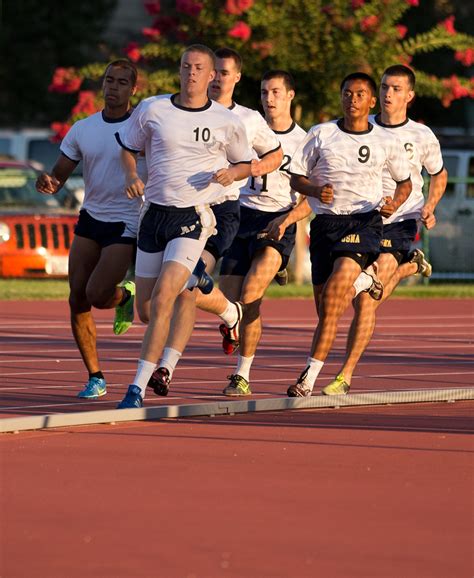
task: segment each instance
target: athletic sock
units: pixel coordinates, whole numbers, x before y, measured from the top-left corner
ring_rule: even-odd
[[[239,354],[238,356],[237,365],[235,373],[239,375],[248,381],[249,380],[250,369],[255,356],[248,357],[244,357]]]
[[[98,372],[89,373],[89,379],[94,378],[104,379],[104,376],[102,372],[100,371],[96,371]]]
[[[158,366],[166,368],[169,372],[171,378],[178,362],[179,362],[182,353],[175,349],[169,347],[165,347],[161,358]]]
[[[303,379],[303,384],[311,387],[311,390],[314,386],[314,383],[320,372],[324,364],[324,362],[313,358],[308,356],[307,362],[307,366],[304,371],[305,375]]]
[[[353,284],[354,290],[355,288],[355,293],[354,298],[360,293],[368,288],[372,285],[373,281],[373,277],[364,271],[361,272]]]
[[[138,364],[137,371],[134,379],[132,383],[141,389],[141,396],[143,400],[145,397],[145,393],[148,382],[150,378],[156,367],[156,364],[139,358]]]
[[[227,300],[227,304],[226,308],[223,313],[219,314],[219,316],[224,322],[227,327],[233,327],[237,323],[238,319],[238,313],[236,305],[234,303]]]

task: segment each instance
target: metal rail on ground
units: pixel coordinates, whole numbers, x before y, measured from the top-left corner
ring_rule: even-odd
[[[327,396],[319,395],[306,398],[280,398],[225,400],[207,403],[153,406],[136,409],[107,410],[6,418],[0,420],[0,433],[14,433],[22,431],[85,425],[137,421],[147,421],[174,418],[225,415],[250,412],[324,408],[329,408],[433,402],[451,402],[474,399],[474,387],[472,388],[459,388],[403,391],[386,391],[366,393],[357,393],[344,396]]]

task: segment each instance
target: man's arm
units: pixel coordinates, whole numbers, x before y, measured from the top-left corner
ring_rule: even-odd
[[[283,236],[287,227],[305,218],[310,215],[312,211],[306,198],[301,196],[297,205],[289,212],[278,216],[269,223],[263,232],[268,238],[279,241]]]
[[[278,169],[282,163],[283,157],[283,151],[281,145],[279,148],[268,153],[258,160],[252,160],[251,167],[251,176],[256,177],[262,176],[266,174],[270,173]]]
[[[131,199],[137,197],[143,196],[145,187],[137,172],[137,155],[129,150],[122,148],[121,153],[121,162],[125,175],[125,188],[127,197]]]
[[[439,173],[430,177],[430,181],[428,197],[421,212],[421,219],[424,225],[428,229],[433,228],[436,224],[436,219],[434,212],[437,205],[444,194],[446,188],[448,176],[447,170],[443,168],[443,170]]]
[[[384,198],[385,204],[381,207],[380,212],[383,217],[390,217],[408,198],[410,194],[412,189],[412,185],[411,178],[405,180],[397,183],[393,198],[389,196]]]
[[[72,173],[78,164],[78,161],[74,161],[63,154],[61,154],[58,158],[50,174],[45,172],[38,177],[36,183],[36,189],[40,192],[46,194],[54,194],[58,192]]]
[[[291,175],[290,187],[305,196],[319,199],[322,203],[329,204],[334,200],[334,192],[331,184],[329,183],[322,186],[318,186],[311,183],[311,182],[307,177],[300,175]]]
[[[251,163],[247,162],[242,162],[231,165],[227,168],[220,169],[214,174],[212,180],[224,186],[229,186],[235,181],[243,180],[249,177],[251,173]]]

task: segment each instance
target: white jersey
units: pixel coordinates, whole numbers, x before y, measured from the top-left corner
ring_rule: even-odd
[[[262,211],[271,212],[280,212],[288,210],[297,203],[298,194],[290,188],[290,177],[289,168],[293,153],[306,136],[306,132],[294,122],[287,131],[272,131],[279,138],[284,154],[281,166],[276,170],[266,175],[259,177],[250,177],[246,185],[241,192],[240,203],[244,206]]]
[[[238,104],[234,102],[229,109],[240,118],[245,128],[247,136],[248,143],[255,153],[253,159],[261,158],[270,153],[276,150],[280,147],[280,143],[274,132],[270,128],[261,114],[257,111]],[[244,189],[247,181],[236,181],[225,190],[225,195],[219,202],[227,200],[236,200]]]
[[[344,129],[342,119],[317,125],[311,128],[293,156],[290,168],[292,174],[308,177],[313,184],[322,186],[328,183],[332,184],[335,198],[331,204],[325,204],[313,197],[306,197],[312,209],[316,214],[333,214],[340,215],[369,212],[381,206],[383,196],[382,173],[385,166],[395,181],[400,182],[410,179],[410,167],[401,142],[395,137],[389,138],[386,131],[379,127],[369,123],[368,131],[354,132]]]
[[[137,230],[139,214],[142,202],[140,198],[132,199],[128,198],[125,191],[125,178],[120,159],[121,149],[114,136],[116,131],[126,126],[131,118],[129,114],[120,119],[107,119],[102,112],[98,112],[87,118],[77,121],[71,128],[61,143],[60,149],[63,154],[73,161],[83,161],[83,174],[85,191],[83,205],[93,218],[107,222],[124,221],[133,232]],[[139,163],[140,177],[146,181],[146,170],[143,158]]]
[[[167,206],[188,207],[214,203],[225,194],[225,187],[211,180],[217,170],[228,167],[229,163],[250,162],[253,155],[248,144],[244,126],[236,115],[218,103],[209,100],[204,107],[197,109],[186,108],[175,103],[176,95],[163,95],[148,98],[141,102],[132,115],[127,126],[119,132],[118,138],[123,147],[134,152],[144,149],[149,173],[144,194],[147,201]]]
[[[421,215],[421,210],[424,204],[422,170],[424,166],[430,175],[437,175],[443,168],[443,161],[439,142],[431,129],[424,125],[408,119],[403,123],[395,125],[387,125],[383,124],[379,115],[371,115],[368,120],[384,129],[390,134],[395,134],[402,143],[406,152],[411,168],[412,191],[409,197],[391,217],[382,219],[385,224],[411,219],[418,219]],[[384,195],[393,195],[396,185],[388,171],[384,169],[383,178]]]

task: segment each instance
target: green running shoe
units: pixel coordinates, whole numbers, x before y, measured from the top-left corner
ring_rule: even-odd
[[[135,283],[131,281],[127,281],[120,285],[130,292],[130,298],[122,305],[117,305],[115,308],[115,316],[113,328],[114,334],[119,335],[124,334],[129,328],[132,325],[134,317],[134,304],[136,288],[135,287]]]
[[[106,387],[106,383],[104,379],[96,377],[91,377],[85,386],[83,390],[78,393],[77,397],[87,399],[95,399],[107,394]]]
[[[343,374],[339,374],[333,381],[322,389],[322,395],[344,395],[348,393],[350,389],[350,385],[346,382]]]
[[[224,395],[233,397],[240,396],[247,396],[252,394],[249,383],[246,379],[241,376],[237,374],[234,374],[227,377],[230,381],[226,388],[223,391]]]

